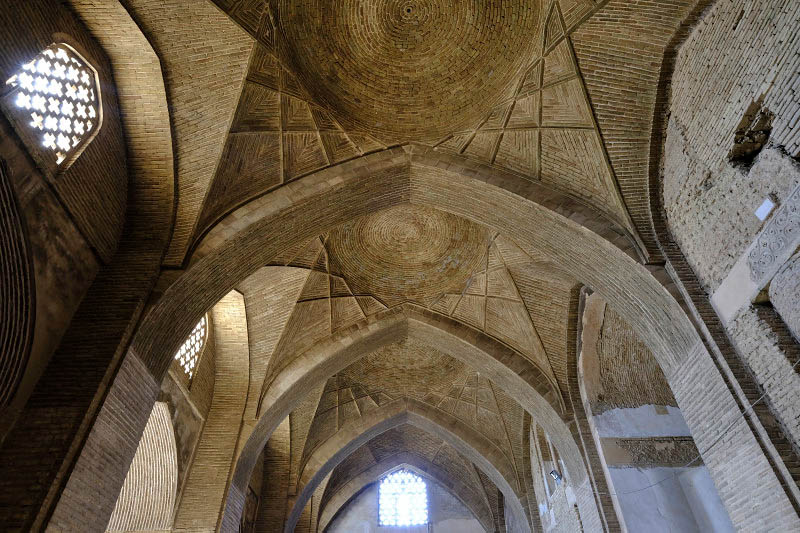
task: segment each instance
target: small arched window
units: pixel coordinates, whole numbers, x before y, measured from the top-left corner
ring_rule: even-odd
[[[189,336],[175,354],[175,360],[178,362],[190,379],[193,377],[200,355],[205,345],[207,334],[207,319],[205,315],[196,325]]]
[[[95,69],[77,52],[66,43],[54,43],[23,65],[18,72],[5,82],[9,89],[2,99],[5,112],[35,157],[46,170],[53,173],[66,168],[74,161],[99,130],[102,121],[98,78]]]
[[[408,526],[425,525],[428,521],[427,486],[422,478],[406,470],[398,470],[388,475],[381,480],[379,490],[379,526]]]

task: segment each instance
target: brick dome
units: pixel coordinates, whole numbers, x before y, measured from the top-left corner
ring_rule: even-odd
[[[385,141],[435,139],[455,130],[463,129],[482,119],[491,108],[509,95],[521,69],[525,67],[534,43],[535,23],[539,16],[539,3],[519,0],[497,0],[491,10],[478,3],[459,0],[396,0],[340,2],[297,1],[281,0],[279,9],[280,27],[287,40],[288,53],[304,83],[319,101],[325,103],[344,126],[366,131]]]
[[[462,290],[469,277],[484,261],[489,235],[485,229],[464,219],[439,211],[419,206],[408,205],[384,210],[343,225],[332,232],[327,242],[332,271],[346,277],[356,293],[372,294],[389,306],[406,301],[429,304],[444,292]]]

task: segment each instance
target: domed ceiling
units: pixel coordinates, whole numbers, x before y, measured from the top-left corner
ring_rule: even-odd
[[[341,375],[353,382],[359,382],[371,393],[383,392],[392,398],[412,397],[421,398],[432,392],[440,396],[446,395],[454,383],[465,381],[473,373],[465,364],[429,346],[422,345],[417,342],[407,340],[382,347],[361,359],[343,371]]]
[[[622,193],[633,188],[631,181],[618,182],[594,110],[603,109],[608,93],[601,91],[593,103],[586,86],[596,71],[584,71],[572,42],[583,23],[605,3],[594,0],[495,0],[484,2],[456,0],[351,0],[343,3],[318,0],[214,0],[255,39],[247,73],[215,179],[208,190],[197,226],[198,236],[244,203],[307,175],[399,145],[414,144],[429,146],[431,156],[484,165],[554,189],[592,206],[626,232],[635,233]],[[606,132],[609,139],[630,134],[627,130]],[[618,160],[625,170],[631,157]]]
[[[355,293],[372,294],[388,306],[407,301],[428,305],[443,292],[461,292],[471,274],[482,264],[489,238],[487,230],[465,219],[436,210],[419,206],[409,205],[387,209],[358,219],[333,230],[326,241],[331,272],[346,278]]]
[[[306,87],[318,101],[329,109],[344,127],[369,132],[384,141],[435,140],[452,131],[462,129],[481,119],[492,107],[513,94],[513,82],[530,59],[540,10],[539,1],[499,0],[489,8],[483,3],[463,0],[359,0],[347,2],[280,0],[278,13],[279,27],[286,39],[287,53]]]

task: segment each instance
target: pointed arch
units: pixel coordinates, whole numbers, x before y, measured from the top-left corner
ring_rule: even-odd
[[[738,424],[725,449],[716,446],[718,433],[702,421],[710,418],[737,421],[743,417],[702,340],[682,308],[645,266],[637,263],[613,241],[536,202],[518,195],[504,187],[501,179],[491,180],[473,170],[454,171],[445,164],[415,161],[404,149],[397,149],[394,160],[367,156],[350,165],[344,165],[301,179],[259,199],[260,215],[238,218],[226,227],[232,233],[209,234],[206,239],[219,239],[164,294],[143,321],[127,358],[144,386],[163,377],[173,352],[201,315],[234,286],[296,242],[313,238],[338,224],[387,207],[411,203],[438,209],[463,217],[510,236],[528,255],[545,257],[600,294],[633,327],[654,354],[666,376],[716,482],[729,487],[721,497],[731,506],[737,505],[737,488],[747,479],[757,478],[777,496],[751,510],[766,520],[772,511],[785,516],[794,512],[753,433],[746,425]],[[574,481],[584,527],[588,530],[600,529],[601,523],[582,463],[570,434],[562,425],[543,421],[555,443],[563,442],[562,456],[567,460],[570,477]],[[235,473],[221,529],[235,529],[243,500],[239,487],[249,475],[248,467]],[[513,392],[548,413],[553,409],[519,379]],[[111,424],[125,424],[119,415],[110,415]],[[498,362],[500,373],[511,372],[502,362]],[[168,320],[174,327],[162,328]],[[303,375],[294,380],[303,383]],[[391,334],[386,328],[380,334]]]
[[[356,420],[344,426],[315,450],[301,476],[300,484],[303,488],[298,495],[287,519],[284,532],[291,533],[295,527],[302,511],[321,481],[343,460],[361,446],[385,431],[406,424],[413,425],[443,440],[472,462],[481,468],[500,490],[520,522],[527,525],[526,531],[530,531],[530,521],[525,512],[523,503],[524,489],[519,486],[511,459],[485,436],[448,413],[409,398],[403,398],[388,403]]]
[[[376,482],[385,475],[401,467],[406,468],[427,479],[444,487],[463,504],[475,517],[488,532],[495,528],[491,515],[485,516],[487,509],[484,501],[479,501],[470,494],[467,486],[449,479],[447,473],[427,459],[417,454],[408,452],[402,452],[383,460],[362,471],[335,490],[327,501],[323,499],[322,509],[319,516],[318,531],[324,531],[338,513],[342,509],[367,486]]]
[[[579,450],[561,416],[560,397],[538,369],[523,357],[488,336],[454,320],[411,304],[405,304],[368,318],[317,344],[296,358],[273,379],[262,402],[263,408],[256,426],[243,447],[231,480],[222,523],[225,531],[238,519],[237,503],[244,492],[256,459],[274,430],[304,397],[306,392],[322,384],[333,375],[381,347],[407,338],[432,347],[475,368],[517,400],[548,432],[556,445],[562,450],[578,499],[578,505],[586,523],[600,522]]]

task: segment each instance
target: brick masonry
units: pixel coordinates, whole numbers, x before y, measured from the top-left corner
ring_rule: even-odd
[[[791,482],[795,417],[790,385],[766,378],[789,367],[797,345],[771,307],[753,308],[738,318],[727,345],[701,299],[726,272],[725,246],[698,246],[703,210],[713,210],[714,228],[740,224],[730,249],[738,253],[758,229],[729,214],[726,203],[707,202],[721,181],[737,189],[749,179],[787,188],[792,178],[770,178],[798,150],[791,88],[793,31],[759,21],[776,19],[787,25],[797,13],[787,0],[742,10],[725,0],[706,10],[690,2],[560,0],[522,7],[509,1],[502,31],[525,30],[521,53],[484,59],[497,45],[485,34],[494,10],[463,34],[480,63],[457,82],[481,104],[447,118],[447,101],[432,111],[408,105],[408,124],[375,124],[358,107],[391,94],[386,109],[401,101],[412,72],[380,91],[382,68],[359,69],[364,35],[394,40],[365,25],[354,40],[328,43],[343,47],[339,58],[297,44],[319,38],[313,13],[293,23],[293,14],[309,7],[262,0],[69,2],[48,11],[40,0],[16,10],[0,8],[0,29],[25,52],[47,46],[51,27],[72,28],[72,41],[96,61],[109,97],[102,132],[67,172],[55,177],[39,171],[7,123],[0,148],[29,228],[38,300],[32,362],[16,408],[0,427],[0,469],[0,517],[10,529],[104,530],[157,398],[167,400],[176,434],[176,528],[236,531],[243,511],[263,527],[316,531],[328,490],[349,482],[344,457],[377,459],[382,423],[398,423],[397,443],[450,434],[471,435],[472,452],[453,436],[431,460],[449,481],[485,503],[474,512],[497,530],[538,529],[554,520],[538,512],[547,500],[560,529],[618,530],[610,503],[597,495],[604,483],[577,392],[577,287],[584,283],[609,303],[600,351],[622,371],[604,376],[611,407],[642,402],[646,390],[680,406],[736,526],[750,530],[767,521],[787,530],[798,526]],[[406,54],[434,54],[433,33],[470,10],[449,12],[438,0],[394,1],[359,21],[382,20],[420,38],[399,42]],[[736,129],[756,86],[770,88],[757,102],[774,114],[771,143],[749,171],[727,163],[728,125]],[[174,367],[171,355],[200,316],[212,308],[214,335],[191,385]],[[307,66],[314,63],[355,61],[344,74],[373,84],[347,86],[352,102],[325,93],[344,82]],[[664,138],[665,209],[672,229],[700,280],[664,235],[655,169]],[[704,103],[696,80],[706,79],[711,51],[727,77],[713,90],[733,97]],[[739,34],[768,48],[740,71],[728,42]],[[564,461],[566,483],[548,497],[536,466]],[[702,193],[683,201],[694,185],[670,181],[675,176],[696,176],[694,158],[719,165],[720,171],[697,181]],[[450,385],[432,379],[421,354],[432,344],[428,363],[447,365]],[[371,425],[363,422],[394,402],[416,407]],[[739,414],[762,382],[769,396],[753,416]],[[454,84],[453,73],[428,84],[428,105]],[[619,445],[643,462],[659,460],[639,442]],[[12,20],[21,15],[38,23],[18,40]],[[647,370],[649,388],[631,385],[631,367]],[[662,133],[660,126],[670,77],[672,111]],[[432,72],[459,64],[425,60]],[[669,265],[641,267],[664,252]],[[737,363],[735,348],[751,355],[748,367]],[[160,263],[185,269],[166,269],[153,293]],[[10,46],[0,65],[19,62]],[[689,290],[688,306],[672,298]],[[745,203],[766,191],[742,194]],[[751,73],[760,82],[736,82]],[[665,275],[678,272],[677,288]]]

